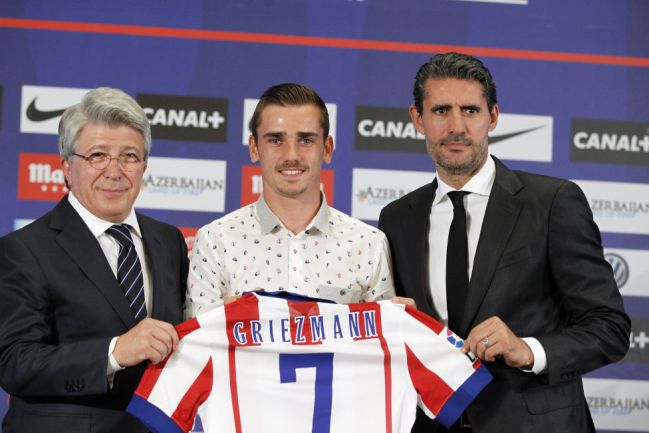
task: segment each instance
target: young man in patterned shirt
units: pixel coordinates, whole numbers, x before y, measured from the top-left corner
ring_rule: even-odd
[[[205,226],[198,232],[190,265],[185,316],[191,317],[251,290],[290,291],[316,298],[330,299],[340,303],[348,303],[389,299],[395,295],[391,273],[389,251],[385,235],[379,230],[328,206],[320,187],[321,164],[331,162],[334,146],[329,131],[328,111],[321,97],[310,88],[298,84],[286,83],[273,86],[263,93],[250,122],[249,152],[252,162],[259,162],[262,170],[263,192],[258,201],[235,211]],[[415,304],[411,300],[396,298],[397,302]]]

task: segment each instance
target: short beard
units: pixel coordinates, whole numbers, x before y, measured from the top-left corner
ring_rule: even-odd
[[[487,144],[486,142],[479,144],[469,139],[465,138],[463,134],[459,134],[450,136],[440,141],[437,145],[438,148],[448,143],[461,141],[472,147],[479,147],[479,152],[476,153],[468,160],[458,163],[447,160],[440,154],[436,160],[435,156],[431,150],[429,154],[435,163],[436,167],[443,169],[447,173],[454,176],[465,175],[470,175],[474,173],[479,169],[486,159],[485,152]]]
[[[480,166],[483,161],[481,154],[475,154],[474,157],[467,161],[460,163],[454,163],[450,161],[447,161],[442,157],[435,161],[437,167],[444,169],[448,174],[453,175],[466,175],[474,173]]]

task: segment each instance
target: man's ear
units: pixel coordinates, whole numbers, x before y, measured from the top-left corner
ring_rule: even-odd
[[[332,136],[328,136],[325,141],[324,143],[323,162],[327,163],[328,165],[331,161],[333,156],[334,147],[334,144]]]
[[[249,147],[249,153],[251,162],[255,163],[259,161],[259,154],[257,144],[255,139],[253,135],[251,134],[250,133],[248,141]]]
[[[417,109],[415,105],[410,105],[409,108],[409,112],[411,120],[418,132],[422,134],[424,133],[424,129],[421,116]]]
[[[69,162],[65,159],[61,158],[61,166],[63,171],[65,184],[68,189],[70,189],[70,185],[71,169]]]
[[[489,128],[489,132],[493,131],[496,128],[498,120],[499,114],[499,108],[498,104],[494,104],[494,105],[490,113],[491,120]]]

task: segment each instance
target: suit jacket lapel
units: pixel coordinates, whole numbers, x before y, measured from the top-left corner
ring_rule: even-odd
[[[429,287],[427,280],[429,276],[428,250],[429,246],[428,241],[428,235],[430,227],[430,212],[435,193],[437,186],[436,178],[432,183],[418,190],[418,193],[413,195],[409,202],[413,215],[412,219],[403,222],[405,226],[406,234],[405,239],[411,241],[412,245],[403,245],[411,253],[407,254],[410,258],[408,271],[412,279],[413,286],[411,292],[419,308],[430,315],[437,316],[432,300]]]
[[[86,276],[102,294],[115,311],[125,325],[129,329],[135,325],[135,320],[116,278],[112,271],[98,242],[79,215],[68,202],[66,196],[53,211],[50,228],[59,231],[56,240],[61,247],[79,267]]]
[[[494,158],[496,165],[496,177],[489,198],[475,255],[462,324],[458,332],[462,335],[466,336],[471,327],[475,325],[474,320],[484,297],[489,288],[499,261],[520,213],[522,203],[520,199],[515,196],[523,187],[516,175],[502,164],[498,159]]]
[[[157,231],[153,229],[149,221],[138,214],[138,221],[142,234],[144,247],[150,269],[150,276],[153,300],[151,317],[161,319],[165,319],[164,308],[164,300],[166,299],[165,290],[166,285],[162,276],[166,274],[165,263],[169,263],[163,259],[167,253]]]

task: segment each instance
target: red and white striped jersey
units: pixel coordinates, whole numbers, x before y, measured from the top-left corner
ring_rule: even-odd
[[[462,341],[440,323],[417,310],[387,301],[343,305],[290,296],[276,297],[261,293],[249,293],[235,302],[206,312],[177,326],[180,339],[179,348],[161,364],[149,366],[127,410],[140,419],[154,432],[189,432],[198,411],[206,433],[325,433],[334,432],[409,433],[414,422],[417,403],[431,417],[449,427],[492,377],[480,362],[460,352]]]

